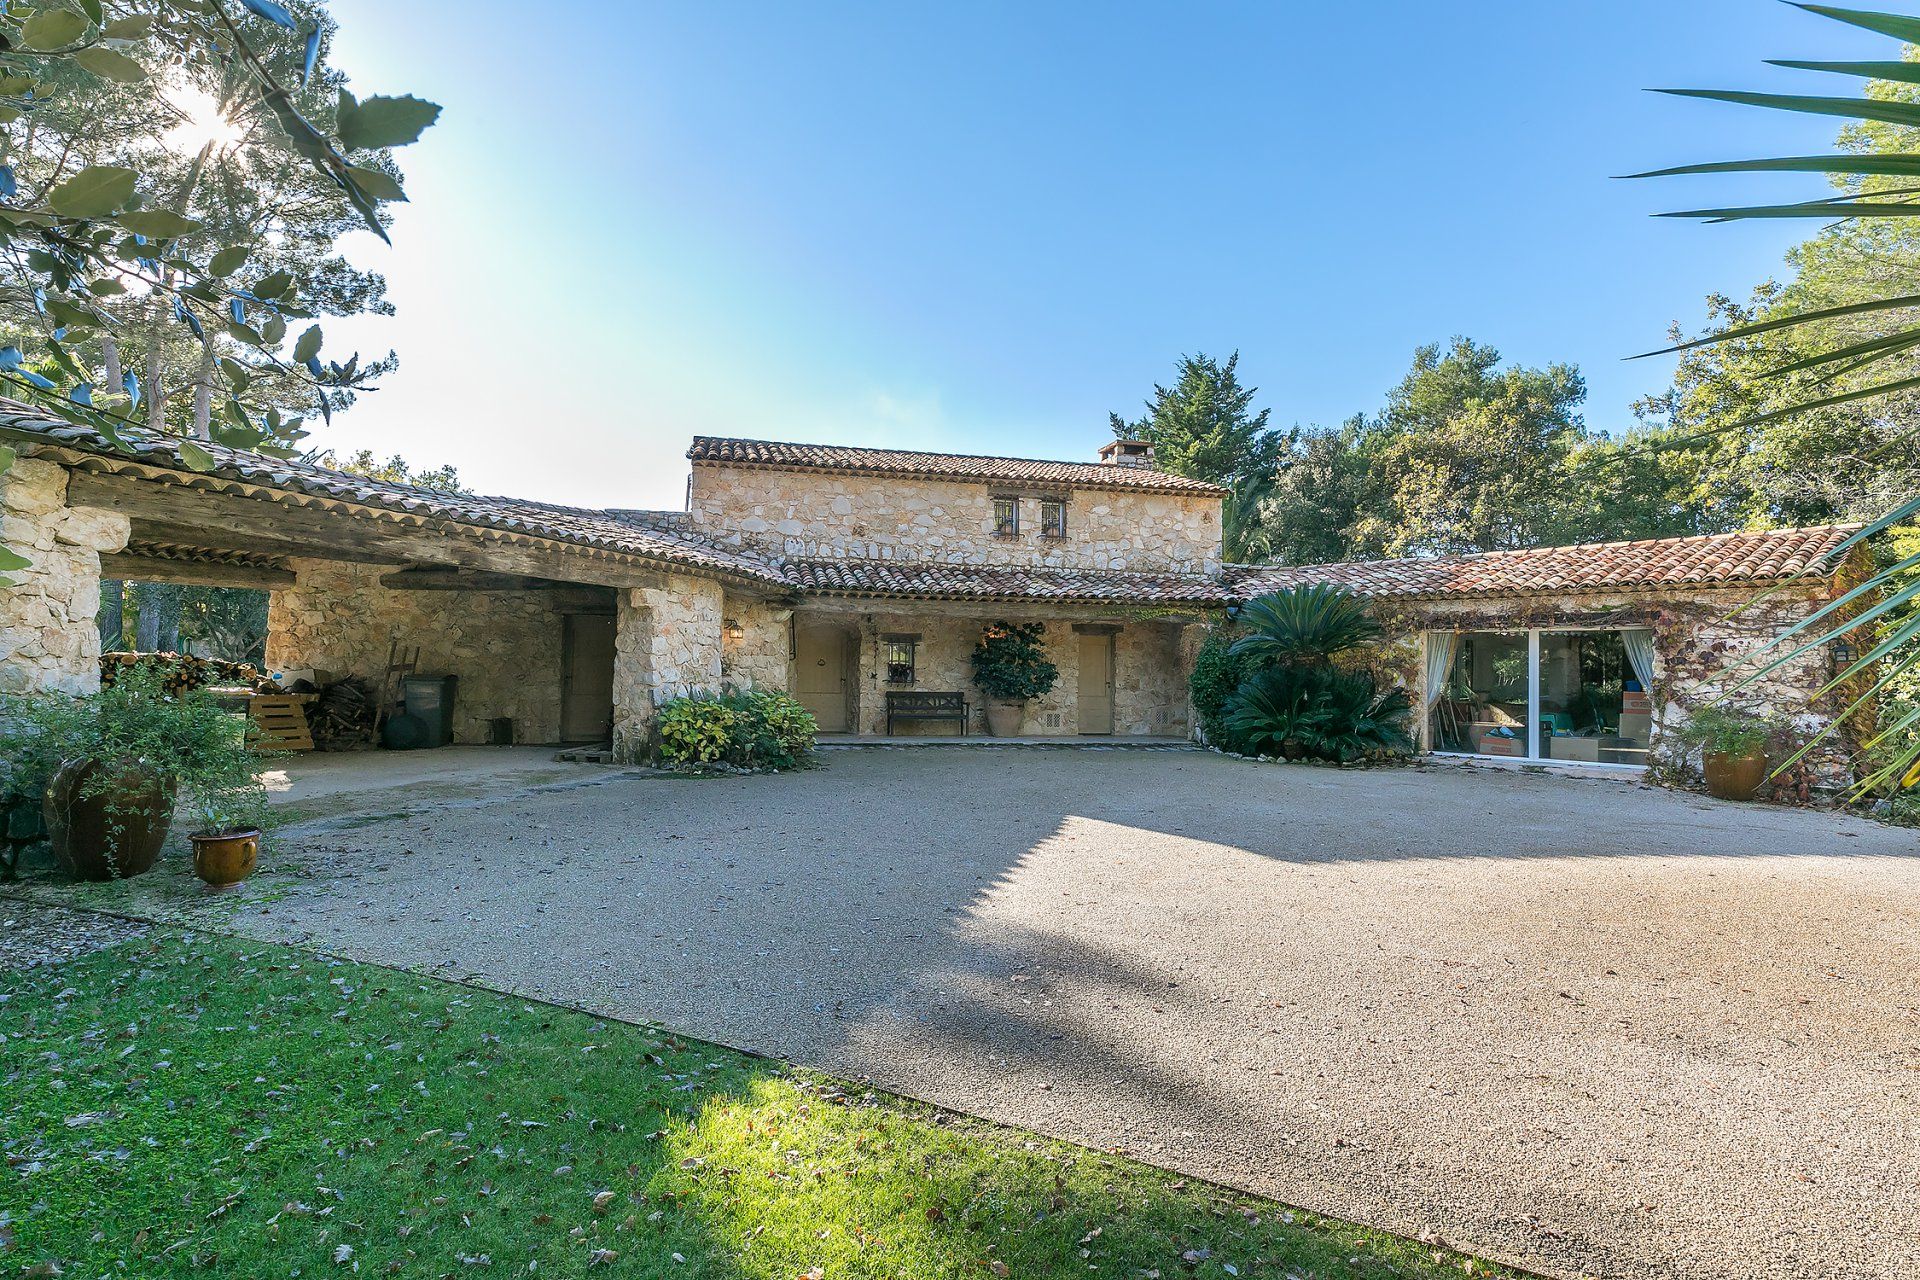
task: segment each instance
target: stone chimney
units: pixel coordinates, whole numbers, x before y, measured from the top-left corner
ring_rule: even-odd
[[[1131,439],[1114,439],[1100,448],[1099,455],[1102,462],[1111,465],[1149,467],[1154,466],[1154,449],[1150,441]]]

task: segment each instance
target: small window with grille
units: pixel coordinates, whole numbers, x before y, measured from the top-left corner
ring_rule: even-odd
[[[1044,500],[1041,505],[1042,536],[1046,538],[1061,539],[1066,537],[1066,503],[1061,500]]]
[[[896,685],[913,685],[916,679],[917,636],[890,636],[885,638],[885,660],[888,684]]]
[[[1016,537],[1019,531],[1019,503],[1016,497],[994,497],[993,502],[994,531],[996,536],[1005,537]]]

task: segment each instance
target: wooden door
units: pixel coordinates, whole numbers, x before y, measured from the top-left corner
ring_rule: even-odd
[[[613,683],[616,626],[613,615],[573,614],[563,618],[563,676],[561,738],[565,744],[611,743],[613,716]]]
[[[1078,638],[1079,667],[1078,710],[1079,732],[1084,735],[1111,735],[1114,729],[1113,688],[1113,638],[1111,634],[1081,634]]]
[[[799,626],[795,632],[795,697],[814,717],[821,733],[845,733],[849,730],[847,658],[848,648],[845,631],[833,626]]]

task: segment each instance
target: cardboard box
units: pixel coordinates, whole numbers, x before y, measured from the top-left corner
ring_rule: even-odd
[[[1589,736],[1554,736],[1549,743],[1542,743],[1548,747],[1547,753],[1553,760],[1587,762],[1599,762],[1601,739]]]
[[[1619,737],[1635,740],[1636,744],[1644,746],[1650,741],[1652,733],[1652,717],[1650,713],[1634,712],[1622,712],[1619,724]]]
[[[1527,749],[1527,742],[1524,736],[1506,737],[1490,734],[1480,738],[1479,754],[1515,758],[1525,758]]]
[[[1650,695],[1644,692],[1626,692],[1623,696],[1623,713],[1651,713],[1652,708]]]

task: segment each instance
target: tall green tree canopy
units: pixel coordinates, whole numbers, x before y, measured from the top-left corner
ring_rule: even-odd
[[[1151,441],[1158,466],[1175,473],[1221,484],[1231,484],[1236,478],[1269,470],[1280,454],[1281,438],[1269,425],[1270,409],[1251,409],[1258,388],[1242,387],[1237,378],[1238,351],[1223,364],[1204,354],[1181,356],[1172,387],[1156,385],[1142,417],[1131,422],[1111,413],[1110,422],[1116,438]]]
[[[1586,386],[1575,366],[1558,364],[1539,369],[1503,365],[1497,349],[1464,337],[1417,348],[1410,369],[1375,416],[1356,415],[1337,430],[1296,429],[1283,439],[1275,474],[1261,495],[1245,544],[1253,554],[1292,563],[1330,562],[1365,556],[1449,553],[1513,548],[1583,536],[1595,525],[1610,529],[1616,513],[1606,488],[1575,490],[1569,481],[1576,463],[1605,442],[1586,433],[1580,413]]]
[[[1204,354],[1182,355],[1172,386],[1156,385],[1141,418],[1129,422],[1118,414],[1109,414],[1115,438],[1149,441],[1154,447],[1156,466],[1174,473],[1228,486],[1233,493],[1227,504],[1225,538],[1229,557],[1240,558],[1259,497],[1271,479],[1285,445],[1284,437],[1269,426],[1270,409],[1252,410],[1257,388],[1243,387],[1237,377],[1238,351],[1222,363]]]
[[[1259,501],[1247,541],[1248,559],[1295,564],[1332,563],[1352,558],[1356,552],[1355,532],[1361,520],[1384,510],[1385,477],[1377,472],[1367,446],[1373,426],[1364,415],[1355,415],[1338,429],[1293,428],[1276,474]]]
[[[1359,543],[1393,554],[1502,550],[1547,542],[1563,531],[1561,482],[1569,456],[1585,437],[1579,408],[1587,393],[1584,381],[1575,367],[1558,363],[1543,369],[1501,368],[1498,350],[1459,336],[1444,349],[1437,344],[1419,348],[1407,377],[1389,394],[1372,451],[1387,485],[1383,510],[1362,517],[1355,532]]]
[[[412,97],[356,97],[324,60],[333,25],[313,0],[18,0],[0,10],[0,312],[14,340],[0,350],[0,390],[115,436],[128,425],[198,426],[198,434],[233,446],[285,452],[300,436],[299,416],[330,413],[384,365],[323,356],[320,317],[382,308],[381,280],[354,269],[332,250],[337,236],[356,226],[387,236],[382,203],[404,198],[388,149],[416,140],[439,110]],[[205,466],[205,455],[187,447],[188,462]]]

